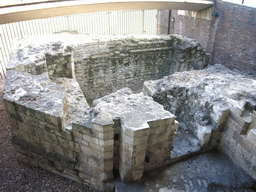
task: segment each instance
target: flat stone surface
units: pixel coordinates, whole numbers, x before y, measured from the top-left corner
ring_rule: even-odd
[[[156,120],[161,119],[174,118],[176,117],[169,112],[164,110],[163,106],[153,101],[152,97],[145,96],[141,93],[137,94],[133,94],[130,88],[124,88],[102,98],[98,99],[93,102],[94,106],[92,114],[92,121],[96,121],[98,119],[102,118],[103,114],[109,114],[106,118],[116,119],[118,118],[121,120],[122,128],[135,129],[139,129],[148,128],[149,126],[147,122]]]
[[[62,115],[64,106],[64,99],[65,97],[64,88],[54,82],[50,82],[47,74],[37,75],[38,76],[28,74],[20,73],[13,70],[9,70],[6,74],[5,90],[4,99],[24,106],[30,108],[43,112],[51,115],[58,116]]]

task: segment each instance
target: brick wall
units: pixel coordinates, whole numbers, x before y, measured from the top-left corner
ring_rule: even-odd
[[[213,17],[208,19],[204,19],[197,16],[192,16],[192,11],[190,16],[178,15],[178,11],[172,10],[171,18],[175,18],[175,22],[169,25],[175,27],[169,31],[197,40],[206,50],[206,51],[212,55],[210,64],[220,63],[232,69],[235,68],[249,74],[255,74],[256,70],[256,35],[255,37],[256,29],[256,22],[255,18],[256,12],[255,8],[224,2],[218,0],[217,3],[212,12],[217,12],[220,17]]]
[[[235,68],[250,74],[256,74],[256,19],[255,21],[256,14],[256,9],[245,6],[238,5],[230,3],[218,1],[216,11],[220,13],[220,19],[216,33],[215,42],[213,51],[212,56],[212,63],[221,63],[226,66],[232,69]]]
[[[205,48],[208,53],[212,53],[214,41],[215,31],[216,26],[217,22],[217,19],[211,20],[204,19],[192,17],[190,16],[184,16],[178,15],[178,11],[176,10],[172,10],[172,12],[171,17],[175,19],[174,20],[170,26],[172,27],[171,32],[175,34],[179,34],[196,40]]]

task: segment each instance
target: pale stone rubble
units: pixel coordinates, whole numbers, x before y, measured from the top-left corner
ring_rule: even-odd
[[[144,83],[144,94],[152,96],[154,100],[163,105],[165,109],[177,116],[177,120],[185,124],[190,132],[196,137],[203,148],[212,147],[216,145],[233,159],[235,163],[242,167],[248,173],[254,178],[256,178],[255,165],[256,152],[255,117],[256,95],[256,81],[239,74],[221,65],[217,64],[202,70],[176,73],[159,80],[153,81],[148,81]]]

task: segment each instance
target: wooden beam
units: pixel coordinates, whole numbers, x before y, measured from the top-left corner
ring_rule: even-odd
[[[89,0],[85,1],[74,1],[56,2],[52,2],[36,4],[0,8],[0,24],[3,24],[16,22],[29,20],[46,18],[65,15],[79,14],[83,13],[100,12],[110,11],[125,10],[130,10],[153,9],[166,9],[181,10],[200,11],[209,7],[213,5],[215,2],[204,0],[142,0],[116,0],[118,1],[110,0]]]

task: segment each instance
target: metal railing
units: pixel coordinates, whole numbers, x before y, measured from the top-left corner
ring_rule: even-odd
[[[63,31],[75,31],[79,33],[87,34],[92,35],[114,35],[137,34],[142,34],[155,35],[157,32],[157,10],[135,10],[131,11],[121,11],[105,12],[89,13],[72,15],[55,17],[18,22],[0,25],[0,79],[5,77],[6,70],[13,39],[20,39],[29,36],[39,35],[50,34]]]

